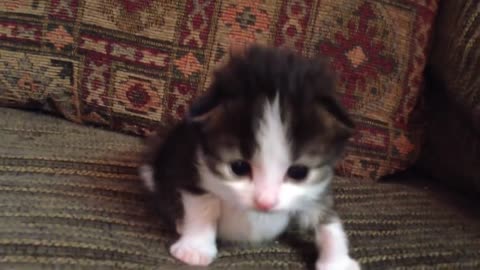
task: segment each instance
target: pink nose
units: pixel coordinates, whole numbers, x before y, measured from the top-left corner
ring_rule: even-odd
[[[255,198],[254,202],[255,206],[256,209],[262,211],[268,211],[272,209],[276,204],[277,203],[276,200],[260,198]]]

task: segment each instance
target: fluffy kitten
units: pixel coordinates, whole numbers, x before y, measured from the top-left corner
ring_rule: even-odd
[[[333,168],[353,130],[353,123],[334,97],[334,81],[323,59],[307,59],[285,49],[276,49],[253,46],[241,54],[232,55],[226,65],[215,73],[214,80],[206,94],[191,105],[189,116],[174,128],[160,144],[150,146],[147,162],[139,169],[146,186],[153,193],[159,212],[175,227],[181,238],[169,248],[172,255],[183,262],[193,265],[209,265],[217,254],[216,238],[251,242],[270,240],[281,234],[292,219],[305,228],[314,228],[316,244],[321,250],[316,265],[317,270],[360,270],[359,264],[349,256],[347,239],[340,220],[332,208],[333,204],[330,186],[333,176]]]

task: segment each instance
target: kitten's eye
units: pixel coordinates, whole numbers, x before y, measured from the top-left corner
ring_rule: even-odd
[[[301,181],[305,179],[307,177],[309,170],[306,166],[300,165],[294,165],[290,166],[287,172],[287,176],[292,179],[297,181]]]
[[[245,176],[250,175],[251,171],[251,167],[249,163],[245,161],[242,160],[238,160],[231,163],[230,164],[231,169],[234,174],[238,176]]]

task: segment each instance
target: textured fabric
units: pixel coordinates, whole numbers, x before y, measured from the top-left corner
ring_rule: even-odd
[[[460,110],[468,120],[473,122],[474,118],[480,118],[480,115],[474,116],[476,110],[480,110],[480,78],[479,74],[480,70],[480,2],[475,0],[446,0],[441,2],[441,6],[435,33],[435,39],[432,48],[432,53],[429,63],[432,69],[432,73],[445,85],[446,94],[451,101],[453,106]]]
[[[404,168],[414,160],[418,152],[416,135],[408,130],[410,113],[417,100],[431,27],[437,6],[437,0],[373,0],[304,0],[298,1],[282,0],[209,1],[189,0],[176,1],[140,0],[60,0],[42,1],[28,0],[16,1],[5,0],[0,2],[0,103],[11,106],[40,108],[56,112],[73,121],[89,123],[137,134],[147,134],[156,126],[181,118],[191,100],[208,86],[212,70],[225,59],[231,46],[240,47],[251,42],[292,47],[306,55],[324,54],[331,57],[333,66],[338,70],[342,100],[351,112],[358,125],[358,131],[339,170],[343,175],[367,178],[377,178]]]
[[[469,118],[465,117],[464,110],[462,110],[455,105],[441,80],[433,74],[432,69],[428,67],[427,78],[429,82],[425,97],[423,116],[426,121],[425,132],[425,140],[422,146],[422,150],[416,166],[433,178],[443,182],[453,187],[457,187],[470,192],[480,192],[480,130],[475,130]]]
[[[441,2],[439,13],[428,71],[428,81],[431,82],[425,101],[427,108],[425,112],[427,125],[425,129],[425,141],[418,163],[420,167],[437,179],[447,183],[467,190],[480,192],[480,2],[467,0],[447,0]]]
[[[8,109],[0,109],[0,202],[0,269],[61,269],[182,269],[179,264],[168,255],[167,251],[175,236],[166,231],[147,206],[141,184],[135,173],[141,144],[137,138],[75,125],[64,120]],[[480,219],[478,202],[466,202],[454,195],[422,185],[366,182],[337,178],[334,189],[339,214],[343,218],[351,243],[353,256],[361,262],[365,269],[480,269]],[[254,247],[228,243],[220,244],[219,256],[210,269],[303,269],[314,262],[316,253],[311,234],[301,234],[293,230],[278,241]],[[418,184],[420,179],[412,180]]]
[[[480,133],[473,130],[469,122],[464,118],[462,113],[451,104],[451,100],[447,99],[445,94],[440,94],[431,88],[432,93],[432,97],[426,102],[429,107],[425,114],[427,122],[425,134],[426,139],[422,147],[422,151],[417,162],[417,166],[427,173],[433,178],[464,190],[480,192]]]

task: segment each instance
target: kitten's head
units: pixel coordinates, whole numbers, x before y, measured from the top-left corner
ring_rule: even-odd
[[[316,201],[327,188],[333,174],[333,167],[353,130],[353,123],[334,97],[334,79],[323,59],[307,59],[285,49],[276,49],[253,46],[240,55],[232,55],[226,65],[215,73],[214,80],[208,92],[191,106],[190,119],[201,126],[202,142],[199,151],[199,168],[202,184],[205,189],[240,207],[268,211],[286,210],[293,211],[302,209],[305,205]]]

